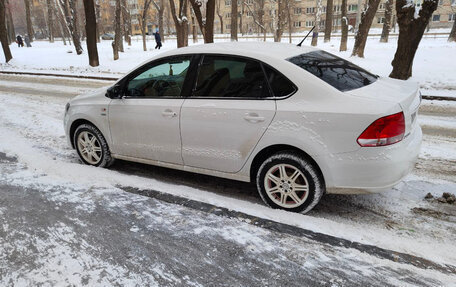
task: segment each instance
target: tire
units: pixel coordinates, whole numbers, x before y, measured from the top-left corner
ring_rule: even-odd
[[[257,172],[256,181],[257,189],[260,196],[267,206],[277,209],[281,209],[293,212],[297,212],[305,214],[315,207],[325,192],[325,184],[320,171],[314,164],[297,153],[292,151],[283,151],[275,154],[271,156],[262,163]]]
[[[76,150],[82,162],[89,165],[100,167],[108,167],[112,165],[114,161],[112,157],[107,143],[101,132],[97,128],[90,124],[83,124],[78,126],[74,134],[73,142]]]

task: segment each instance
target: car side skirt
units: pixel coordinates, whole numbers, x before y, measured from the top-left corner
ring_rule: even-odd
[[[250,178],[248,175],[244,175],[239,173],[226,173],[213,170],[204,169],[170,163],[165,162],[132,157],[115,154],[111,154],[112,157],[116,159],[134,162],[152,165],[162,167],[184,171],[201,174],[218,177],[234,180],[246,182],[250,182]]]

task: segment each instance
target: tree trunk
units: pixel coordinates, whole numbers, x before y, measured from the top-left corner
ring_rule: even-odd
[[[100,35],[102,33],[101,18],[101,10],[99,2],[99,0],[95,0],[95,4],[96,22],[97,22],[96,27],[96,33],[97,43],[99,43],[101,42]]]
[[[223,19],[223,15],[219,15],[220,23],[220,33],[223,34],[224,34],[224,26]]]
[[[121,4],[121,0],[116,0],[115,15],[114,23],[115,31],[115,35],[114,40],[112,44],[113,50],[113,57],[114,61],[119,59],[119,54],[120,44],[122,43],[121,14],[121,9],[122,11]]]
[[[214,29],[215,7],[215,0],[207,0],[205,9],[206,15],[205,20],[203,20],[203,16],[201,10],[202,2],[198,0],[189,0],[192,6],[201,31],[202,31],[205,43],[213,43],[214,33]]]
[[[333,12],[333,0],[327,0],[326,14],[325,27],[324,42],[329,42],[331,37],[332,28]]]
[[[127,2],[126,0],[122,0],[122,12],[123,22],[124,34],[123,32],[125,42],[129,43],[128,44],[128,46],[131,46],[131,16],[129,10],[127,6]]]
[[[31,0],[24,0],[25,6],[26,15],[27,31],[28,37],[29,35],[30,42],[33,42],[34,35],[32,22],[31,19],[30,1]]]
[[[384,42],[384,43],[388,42],[389,33],[391,28],[391,21],[393,2],[395,0],[387,0],[385,3],[385,20],[384,20],[382,32],[380,42]]]
[[[198,41],[197,22],[196,24],[195,16],[192,13],[191,19],[192,17],[192,31],[193,39],[193,43],[197,43]]]
[[[367,39],[368,33],[379,5],[380,0],[369,0],[367,10],[362,13],[361,20],[359,26],[358,31],[355,38],[355,42],[352,54],[352,56],[356,56],[364,58],[364,51]]]
[[[77,55],[81,55],[83,51],[80,37],[78,19],[78,13],[76,7],[76,0],[64,0],[65,2],[65,13],[67,20],[68,27],[72,36],[74,45]]]
[[[274,42],[281,42],[281,40],[283,33],[283,22],[284,14],[283,16],[284,8],[283,1],[286,1],[284,0],[277,0],[277,9],[278,7],[277,14],[277,26],[274,37]]]
[[[419,17],[415,19],[414,15],[415,13],[415,7],[407,5],[407,0],[396,0],[397,21],[399,25],[399,36],[397,49],[392,63],[393,69],[389,77],[399,79],[405,80],[412,76],[412,71],[413,61],[415,54],[425,30],[428,22],[433,13],[437,8],[439,0],[434,0],[424,1],[419,12]]]
[[[161,37],[161,40],[164,44],[165,40],[164,23],[164,16],[165,8],[164,1],[166,0],[160,0],[159,20],[159,33]]]
[[[322,9],[322,0],[316,0],[317,7],[316,8],[317,10],[315,16],[315,25],[314,32],[313,32],[311,45],[313,46],[317,46],[318,42],[318,36],[320,28],[320,24]]]
[[[286,2],[286,11],[287,17],[288,29],[289,39],[289,43],[292,43],[292,25],[291,12],[290,1],[292,0],[285,0]]]
[[[89,55],[89,65],[93,67],[99,66],[99,62],[98,55],[96,37],[96,20],[95,9],[93,0],[83,0],[86,19],[85,29],[86,33],[87,50]]]
[[[6,2],[6,14],[7,20],[6,18],[7,25],[7,29],[8,33],[9,43],[12,43],[16,41],[16,33],[15,31],[13,19],[9,2],[8,0]]]
[[[141,18],[141,28],[143,47],[143,51],[147,51],[146,38],[147,19],[147,14],[152,0],[144,0],[144,4],[142,13]]]
[[[58,21],[60,24],[60,28],[62,32],[62,36],[64,39],[66,35],[68,38],[69,43],[71,46],[71,34],[69,30],[67,21],[65,20],[65,16],[59,1],[57,0],[55,0],[54,3],[55,10],[55,14],[58,19]]]
[[[231,3],[231,41],[238,41],[238,9],[237,0],[232,0]]]
[[[186,16],[187,8],[187,0],[179,0],[179,10],[177,13],[174,0],[169,0],[170,5],[170,9],[171,15],[175,24],[177,39],[177,48],[188,46],[188,20]]]
[[[244,6],[244,2],[241,0],[240,18],[239,21],[239,31],[243,37],[244,34],[243,23]]]
[[[53,25],[54,27],[53,12],[54,8],[53,10],[52,0],[47,0],[48,25],[49,41],[51,43],[55,42],[54,41],[54,32]]]
[[[342,0],[341,9],[341,18],[342,16],[341,23],[341,34],[340,51],[346,51],[347,49],[348,28],[347,8],[347,0]]]
[[[12,58],[11,50],[10,49],[8,39],[8,33],[6,25],[6,9],[5,0],[0,0],[0,39],[2,46],[6,62],[6,63],[9,62]]]
[[[448,40],[450,42],[456,42],[456,18],[453,23],[452,29],[449,35]]]

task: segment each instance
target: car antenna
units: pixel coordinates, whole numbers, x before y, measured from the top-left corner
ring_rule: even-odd
[[[312,28],[304,38],[299,44],[296,45],[299,47],[301,47],[302,44],[311,32],[314,30],[315,26],[312,27]]]

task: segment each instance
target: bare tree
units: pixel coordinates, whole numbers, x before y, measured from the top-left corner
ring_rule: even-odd
[[[24,0],[25,6],[26,15],[27,31],[28,37],[29,35],[30,42],[33,42],[34,35],[32,22],[31,17],[30,0]]]
[[[8,62],[12,59],[12,55],[10,49],[8,39],[8,34],[6,24],[6,9],[5,0],[0,0],[0,39],[2,46],[6,62]]]
[[[205,43],[213,43],[214,33],[214,29],[215,7],[215,0],[207,0],[205,10],[205,16],[203,20],[202,10],[201,10],[203,3],[199,0],[189,0],[192,6],[201,31],[203,35]],[[238,0],[233,0],[236,1]]]
[[[143,45],[143,50],[146,51],[147,51],[146,39],[147,19],[148,11],[152,2],[152,0],[144,0],[142,12],[140,19],[141,25],[141,29]]]
[[[320,25],[322,10],[322,0],[316,0],[316,9],[314,27],[314,32],[313,32],[311,45],[313,46],[317,46],[318,40],[318,36],[320,29]]]
[[[265,27],[263,18],[264,14],[264,8],[265,0],[257,0],[256,2],[257,6],[255,10],[252,8],[252,4],[250,4],[246,2],[244,2],[244,4],[252,15],[254,22],[258,27],[259,28],[259,32],[262,31],[263,33],[263,40],[266,41],[266,31],[267,33],[266,27]]]
[[[66,42],[65,38],[67,35],[69,42],[70,46],[71,44],[71,34],[68,28],[68,26],[66,22],[64,13],[60,4],[58,0],[51,0],[54,1],[53,5],[55,9],[55,15],[59,24],[59,26],[64,44],[66,46]]]
[[[53,27],[54,23],[53,16],[54,13],[53,2],[52,0],[47,0],[47,6],[48,24],[48,30],[49,42],[52,43],[54,42],[54,34]]]
[[[326,15],[325,23],[325,27],[324,42],[329,42],[331,37],[333,17],[333,0],[327,0]]]
[[[101,39],[100,34],[102,33],[101,12],[101,8],[99,2],[99,0],[95,0],[94,5],[95,3],[95,8],[96,20],[97,24],[96,27],[96,31],[97,43],[99,43],[101,42],[100,37]]]
[[[274,41],[277,42],[281,42],[281,40],[283,33],[284,20],[285,16],[284,14],[285,10],[284,0],[276,0],[277,4],[277,18],[276,27],[274,35]]]
[[[177,37],[177,48],[188,46],[188,19],[186,15],[187,11],[187,0],[179,0],[179,6],[177,12],[175,7],[174,0],[169,0],[170,6],[170,11],[175,25]]]
[[[380,0],[368,0],[367,10],[363,11],[361,17],[360,23],[358,29],[358,31],[355,37],[355,42],[354,47],[352,52],[352,56],[357,56],[363,58],[364,56],[364,51],[367,39],[368,33],[379,5]]]
[[[231,0],[231,41],[238,41],[238,0]]]
[[[453,14],[453,24],[452,29],[449,35],[448,40],[450,42],[456,42],[456,11],[453,7],[455,6],[452,6],[451,11]]]
[[[241,0],[240,12],[239,21],[239,32],[242,34],[240,35],[244,35],[243,23],[244,11],[245,11],[244,6],[245,6],[243,1]]]
[[[75,50],[77,54],[78,55],[82,54],[83,50],[82,48],[79,30],[78,21],[78,12],[76,8],[76,0],[59,0],[60,5],[64,8],[64,13],[66,18],[66,22],[70,33],[72,37]]]
[[[341,34],[340,51],[346,51],[347,49],[348,28],[347,8],[347,0],[342,0],[341,9]]]
[[[85,27],[86,35],[87,49],[89,57],[89,65],[93,67],[99,66],[99,61],[98,56],[96,36],[96,20],[95,9],[93,0],[83,0],[85,13],[86,22]]]
[[[9,41],[7,42],[12,43],[16,40],[16,37],[14,23],[11,11],[9,0],[6,0],[5,10],[6,12],[6,21],[8,37]]]
[[[397,49],[392,63],[393,69],[389,76],[393,78],[405,80],[412,76],[412,71],[413,61],[415,54],[425,30],[427,24],[434,11],[436,10],[439,0],[428,0],[423,2],[417,16],[415,8],[413,5],[408,5],[407,0],[396,0],[397,21],[399,25],[399,36]]]
[[[152,0],[153,4],[157,11],[159,16],[158,18],[159,22],[158,27],[159,25],[159,34],[161,35],[161,39],[163,43],[164,41],[164,13],[165,9],[164,2],[166,0],[160,0],[160,2],[158,3],[154,0]]]
[[[131,16],[130,11],[127,6],[127,2],[126,0],[122,0],[122,6],[123,26],[123,33],[125,42],[129,43],[128,44],[128,46],[131,46],[131,32],[132,34],[131,27]]]
[[[122,11],[121,4],[121,0],[116,0],[115,13],[114,23],[115,31],[115,35],[113,43],[112,41],[113,55],[113,59],[118,61],[119,57],[119,53],[120,45],[122,43],[122,39],[121,18],[121,9]]]
[[[292,0],[285,0],[285,8],[287,18],[288,30],[289,39],[289,43],[292,43],[292,26],[291,11],[292,10],[294,6]]]
[[[192,24],[191,22],[192,29],[193,43],[197,43],[198,41],[198,31],[197,24],[198,26],[196,19],[193,9],[190,9]]]
[[[223,34],[224,32],[224,31],[223,14],[221,12],[220,5],[222,1],[223,0],[217,0],[216,3],[216,12],[219,18],[220,22],[220,33]]]
[[[385,10],[383,27],[381,36],[380,41],[381,42],[388,42],[389,34],[391,27],[392,9],[394,1],[395,0],[386,0],[385,5]]]

